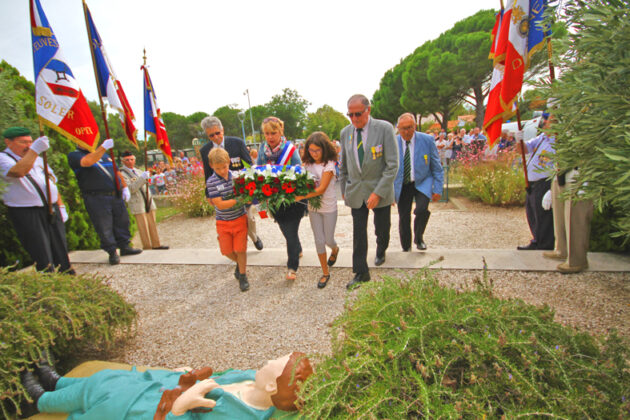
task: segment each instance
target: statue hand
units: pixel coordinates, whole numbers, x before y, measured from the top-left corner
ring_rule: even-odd
[[[173,404],[171,411],[174,415],[179,416],[192,409],[200,407],[209,408],[213,408],[217,403],[213,400],[204,398],[205,394],[220,386],[212,379],[207,379],[199,382],[194,385],[178,397]]]

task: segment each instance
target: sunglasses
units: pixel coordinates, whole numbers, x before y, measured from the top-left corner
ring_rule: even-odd
[[[209,138],[212,138],[220,135],[221,133],[222,132],[219,131],[209,134],[208,135]]]
[[[278,118],[274,117],[268,117],[263,120],[263,123],[274,122],[279,122],[280,120]]]
[[[361,117],[367,110],[366,108],[364,111],[352,113],[353,112],[348,112],[347,115],[350,118],[356,117],[357,118]]]

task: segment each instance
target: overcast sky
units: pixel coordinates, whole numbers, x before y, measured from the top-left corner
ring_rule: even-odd
[[[347,97],[361,92],[371,98],[385,72],[427,40],[434,39],[458,21],[483,9],[499,9],[499,0],[393,0],[385,1],[325,0],[311,1],[289,0],[226,1],[198,0],[86,0],[115,72],[122,84],[137,117],[142,114],[142,76],[141,71],[143,48],[147,50],[147,62],[161,110],[187,115],[200,110],[210,114],[219,107],[230,104],[246,109],[248,105],[244,90],[249,89],[252,106],[264,104],[285,88],[293,89],[310,102],[311,113],[326,103],[345,114]],[[97,100],[96,89],[81,0],[40,0],[65,57],[88,100]],[[27,0],[0,0],[0,57],[15,67],[28,79],[33,80],[32,50]],[[136,125],[142,131],[142,120]]]

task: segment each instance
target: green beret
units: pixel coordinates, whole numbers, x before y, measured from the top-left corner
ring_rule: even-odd
[[[4,130],[3,135],[4,138],[11,139],[18,137],[25,136],[30,136],[31,134],[30,130],[26,128],[22,127],[11,127]]]

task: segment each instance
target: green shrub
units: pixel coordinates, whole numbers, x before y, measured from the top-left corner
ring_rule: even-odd
[[[503,206],[524,204],[525,198],[524,176],[514,153],[500,153],[496,159],[482,160],[477,156],[468,156],[462,160],[457,162],[455,172],[455,179],[461,180],[465,194],[473,199],[479,200],[486,204]]]
[[[303,413],[307,418],[426,419],[460,418],[471,419],[494,418],[628,418],[630,414],[630,348],[614,333],[604,338],[591,336],[553,322],[554,312],[547,307],[538,308],[518,300],[501,300],[493,297],[490,281],[477,279],[472,290],[456,290],[440,286],[428,270],[423,270],[415,278],[399,279],[386,277],[383,282],[366,283],[359,291],[356,300],[347,302],[345,312],[334,322],[332,330],[333,344],[332,356],[324,359],[303,387],[301,396],[304,401]]]
[[[0,412],[6,417],[26,395],[19,379],[19,372],[29,363],[41,359],[43,350],[50,349],[56,354],[62,354],[66,357],[77,355],[84,346],[107,346],[117,339],[129,337],[135,324],[136,310],[107,285],[103,277],[83,275],[76,276],[30,271],[11,272],[4,268],[0,268],[0,364],[2,372],[0,376]]]
[[[213,206],[208,203],[205,194],[205,179],[203,175],[193,175],[189,177],[183,177],[177,181],[175,190],[169,190],[169,194],[172,194],[171,201],[173,205],[180,211],[190,217],[202,217],[214,215],[215,210]]]

